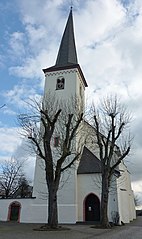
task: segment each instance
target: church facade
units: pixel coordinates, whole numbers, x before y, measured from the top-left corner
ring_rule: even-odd
[[[100,221],[101,178],[100,162],[98,152],[92,141],[95,137],[95,130],[84,121],[84,126],[88,134],[93,135],[85,143],[80,162],[77,163],[75,168],[71,169],[70,175],[65,175],[65,179],[66,183],[61,188],[58,192],[58,207],[59,223],[72,223],[90,221]],[[79,107],[84,110],[85,102],[85,88],[87,87],[87,83],[77,59],[75,40],[74,36],[72,11],[71,9],[67,22],[60,46],[57,58],[55,65],[43,70],[45,77],[44,100],[49,93],[54,93],[59,100],[61,99],[66,101],[73,96],[77,96],[79,100]],[[36,162],[34,179],[33,192],[32,198],[22,199],[0,199],[0,220],[4,221],[15,220],[21,222],[44,223],[47,221],[48,213],[48,199],[47,188],[45,180],[45,174],[43,162],[37,157]],[[117,170],[116,174],[114,177],[112,190],[110,190],[108,211],[109,221],[112,222],[117,219],[121,222],[128,223],[136,218],[133,193],[131,187],[130,175],[124,163],[122,162]]]

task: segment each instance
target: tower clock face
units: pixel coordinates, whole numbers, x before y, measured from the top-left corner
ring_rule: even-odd
[[[60,90],[64,89],[65,82],[65,78],[61,76],[57,78],[56,86],[56,90]]]

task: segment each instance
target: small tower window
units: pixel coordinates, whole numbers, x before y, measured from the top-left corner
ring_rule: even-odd
[[[80,84],[80,95],[82,98],[82,86]]]
[[[64,89],[65,81],[64,77],[58,77],[56,85],[56,90],[60,90]]]
[[[54,147],[58,147],[59,145],[59,136],[55,137],[54,138]]]

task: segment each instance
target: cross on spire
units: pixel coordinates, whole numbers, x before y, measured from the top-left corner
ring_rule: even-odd
[[[73,0],[71,0],[71,11],[73,7]]]

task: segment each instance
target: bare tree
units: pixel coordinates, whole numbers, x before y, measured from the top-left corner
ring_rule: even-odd
[[[93,125],[96,130],[96,142],[98,146],[99,152],[99,156],[101,163],[102,180],[101,181],[102,188],[101,199],[101,225],[105,228],[110,227],[108,219],[108,201],[112,178],[115,173],[115,171],[126,156],[129,154],[131,146],[131,141],[130,134],[126,133],[129,127],[130,115],[124,106],[120,102],[116,96],[110,96],[101,101],[100,105],[96,109],[93,105]]]
[[[20,176],[19,182],[18,180],[19,186],[16,192],[14,193],[15,197],[25,198],[29,198],[32,197],[32,188],[33,188],[30,184],[29,186],[29,182],[25,176],[21,177]]]
[[[81,123],[83,119],[83,114],[78,107],[78,103],[76,99],[72,99],[66,103],[59,101],[53,96],[49,94],[45,101],[45,98],[42,103],[34,101],[30,103],[30,112],[19,117],[22,128],[22,133],[29,139],[32,144],[35,151],[39,159],[43,160],[45,164],[45,173],[46,181],[48,192],[48,226],[52,228],[58,228],[58,218],[57,191],[58,191],[61,178],[61,175],[73,165],[79,158],[81,154],[81,143],[76,144],[76,141],[80,141],[79,133],[81,127]],[[37,122],[40,117],[40,130]]]
[[[20,162],[14,158],[10,158],[12,159],[6,161],[6,160],[2,163],[1,164],[0,184],[0,190],[1,196],[3,196],[5,198],[10,198],[14,197],[15,193],[16,193],[20,186],[20,182],[21,178],[23,178],[24,175],[23,170],[23,166],[24,162]]]

